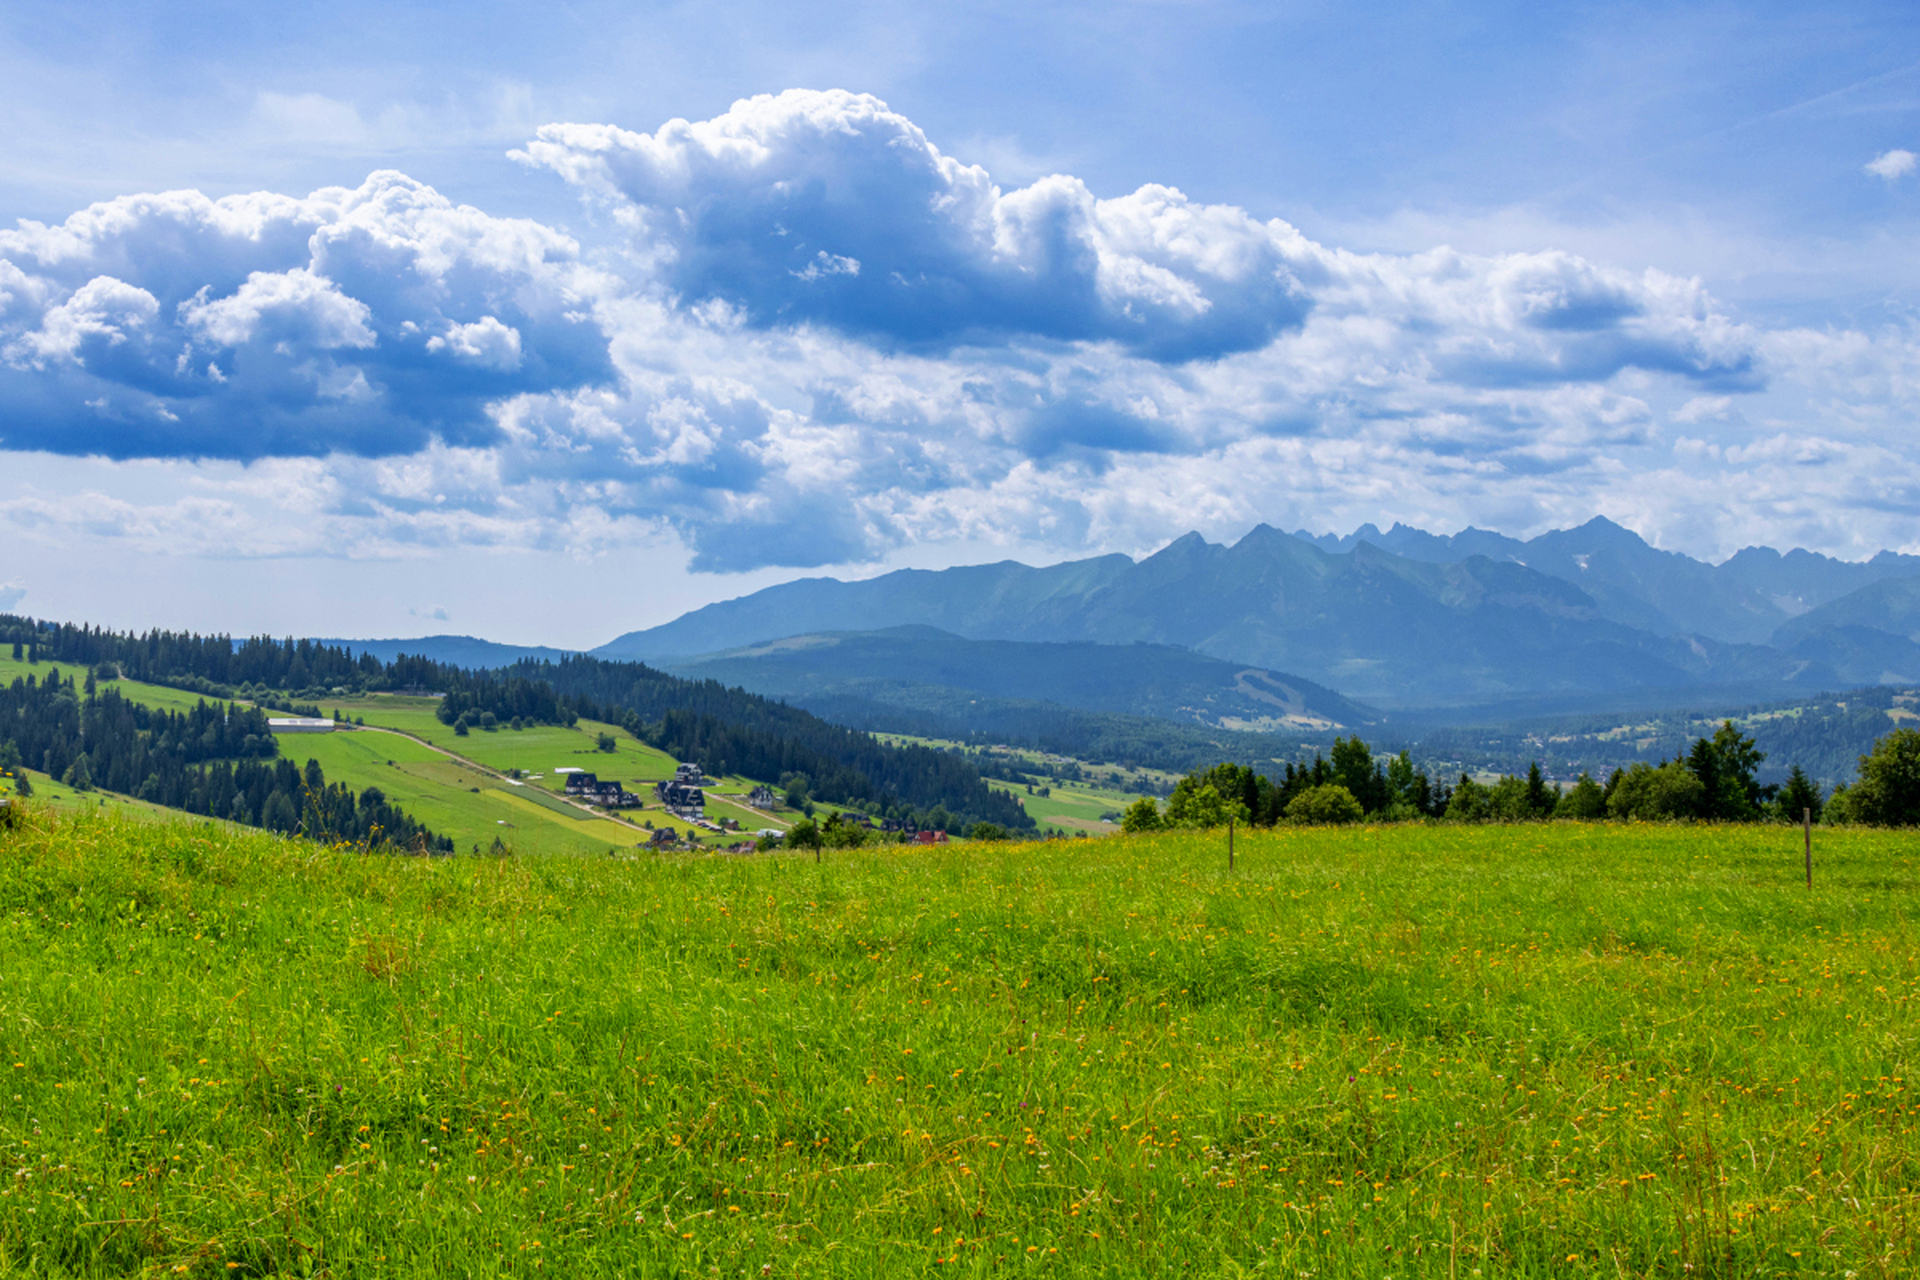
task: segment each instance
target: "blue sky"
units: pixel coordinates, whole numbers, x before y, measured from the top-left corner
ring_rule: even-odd
[[[0,606],[121,625],[383,636],[447,630],[582,646],[796,574],[1151,550],[1190,528],[1231,540],[1256,522],[1341,532],[1365,521],[1529,533],[1606,513],[1661,545],[1716,559],[1753,542],[1857,556],[1917,542],[1920,261],[1920,26],[1908,5],[1258,5],[1195,2],[1081,5],[481,5],[462,10],[348,3],[307,15],[254,6],[10,5],[0,21],[0,513]]]

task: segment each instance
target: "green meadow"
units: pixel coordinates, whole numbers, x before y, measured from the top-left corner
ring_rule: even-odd
[[[1079,784],[1049,784],[1050,795],[1044,796],[1025,794],[1025,788],[995,783],[996,788],[1015,795],[1043,830],[1056,829],[1066,832],[1081,831],[1096,835],[1111,834],[1119,830],[1119,823],[1102,821],[1102,814],[1124,810],[1137,796],[1122,791]]]
[[[1812,890],[1803,885],[1797,833],[1787,829],[1580,825],[1296,829],[1240,835],[1230,871],[1220,833],[1029,844],[880,847],[810,856],[451,859],[370,857],[261,834],[31,806],[23,829],[0,835],[0,1071],[0,1272],[45,1275],[1036,1275],[1533,1276],[1908,1276],[1920,1258],[1920,1115],[1914,1093],[1920,866],[1909,834],[1822,829]]]

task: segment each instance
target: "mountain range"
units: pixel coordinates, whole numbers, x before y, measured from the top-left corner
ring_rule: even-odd
[[[1170,645],[1329,686],[1347,697],[1396,708],[1482,702],[1514,697],[1693,689],[1718,686],[1785,692],[1920,678],[1920,645],[1898,620],[1920,617],[1920,602],[1892,584],[1920,578],[1920,558],[1884,552],[1864,562],[1750,547],[1719,566],[1657,549],[1618,524],[1598,519],[1526,541],[1473,529],[1446,538],[1401,526],[1329,541],[1258,526],[1230,547],[1190,534],[1138,562],[1115,554],[1036,569],[1011,561],[939,571],[905,570],[858,582],[808,578],[700,609],[662,626],[621,636],[595,652],[674,665],[791,636],[919,624],[978,641]]]
[[[1115,554],[1037,568],[1011,561],[936,571],[904,570],[860,581],[806,578],[698,609],[664,625],[623,635],[592,652],[606,658],[635,659],[780,695],[814,699],[829,692],[887,699],[1015,698],[1224,726],[1367,722],[1377,708],[1446,707],[1524,699],[1633,695],[1644,701],[1721,689],[1759,698],[1868,684],[1920,681],[1920,557],[1884,552],[1857,563],[1804,551],[1750,547],[1717,565],[1653,547],[1620,525],[1601,518],[1524,541],[1477,528],[1440,536],[1399,524],[1384,532],[1369,525],[1343,537],[1288,534],[1263,524],[1228,546],[1191,533],[1139,561]],[[1300,696],[1266,704],[1253,694],[1281,686]]]
[[[934,713],[963,724],[975,719],[982,703],[1051,704],[1107,714],[1186,722],[1238,732],[1299,735],[1377,721],[1378,713],[1308,680],[1167,645],[969,640],[929,626],[911,625],[868,632],[815,633],[665,665],[677,676],[714,679],[814,709],[851,698]]]

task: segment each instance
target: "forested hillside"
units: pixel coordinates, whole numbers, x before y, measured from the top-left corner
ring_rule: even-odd
[[[736,774],[776,783],[789,775],[804,775],[809,793],[817,800],[871,808],[956,831],[981,821],[1023,831],[1035,825],[1016,799],[987,786],[971,763],[925,747],[893,747],[785,704],[709,681],[679,679],[637,663],[571,657],[555,662],[526,660],[499,671],[474,671],[403,654],[389,662],[309,640],[246,639],[155,631],[140,635],[0,614],[0,643],[17,647],[23,657],[113,667],[129,676],[224,697],[277,697],[318,702],[340,693],[411,691],[441,694],[440,716],[450,725],[522,722],[571,724],[581,716],[620,725],[650,744],[719,775]]]
[[[155,709],[125,698],[110,684],[98,689],[90,675],[84,691],[51,668],[43,677],[27,676],[0,688],[0,768],[23,764],[65,781],[80,791],[102,788],[161,806],[317,839],[425,851],[450,851],[452,845],[392,806],[376,787],[356,793],[341,784],[328,784],[320,767],[311,761],[303,771],[288,759],[275,759],[277,747],[264,714],[256,708],[199,702],[186,713]]]

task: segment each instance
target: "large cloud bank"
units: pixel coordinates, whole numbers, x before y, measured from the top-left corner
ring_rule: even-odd
[[[1007,192],[871,96],[798,91],[740,102],[718,119],[635,133],[605,125],[549,125],[519,153],[533,180],[571,183],[593,209],[597,242],[459,205],[397,173],[376,173],[359,188],[211,200],[192,192],[130,197],[0,235],[0,448],[116,458],[195,459],[230,519],[129,514],[127,527],[213,529],[235,549],[382,555],[444,545],[524,545],[596,550],[674,534],[712,570],[861,562],[913,541],[965,538],[1080,550],[1140,548],[1191,526],[1226,534],[1257,519],[1325,526],[1382,518],[1527,527],[1606,512],[1676,544],[1710,550],[1761,539],[1833,548],[1902,543],[1920,499],[1905,431],[1918,381],[1908,335],[1764,330],[1727,313],[1700,282],[1559,255],[1359,254],[1316,243],[1291,226],[1153,185],[1110,200],[1061,175]],[[244,512],[243,494],[290,489],[318,505],[308,524],[268,532]],[[0,520],[60,520],[44,499],[0,501]]]

